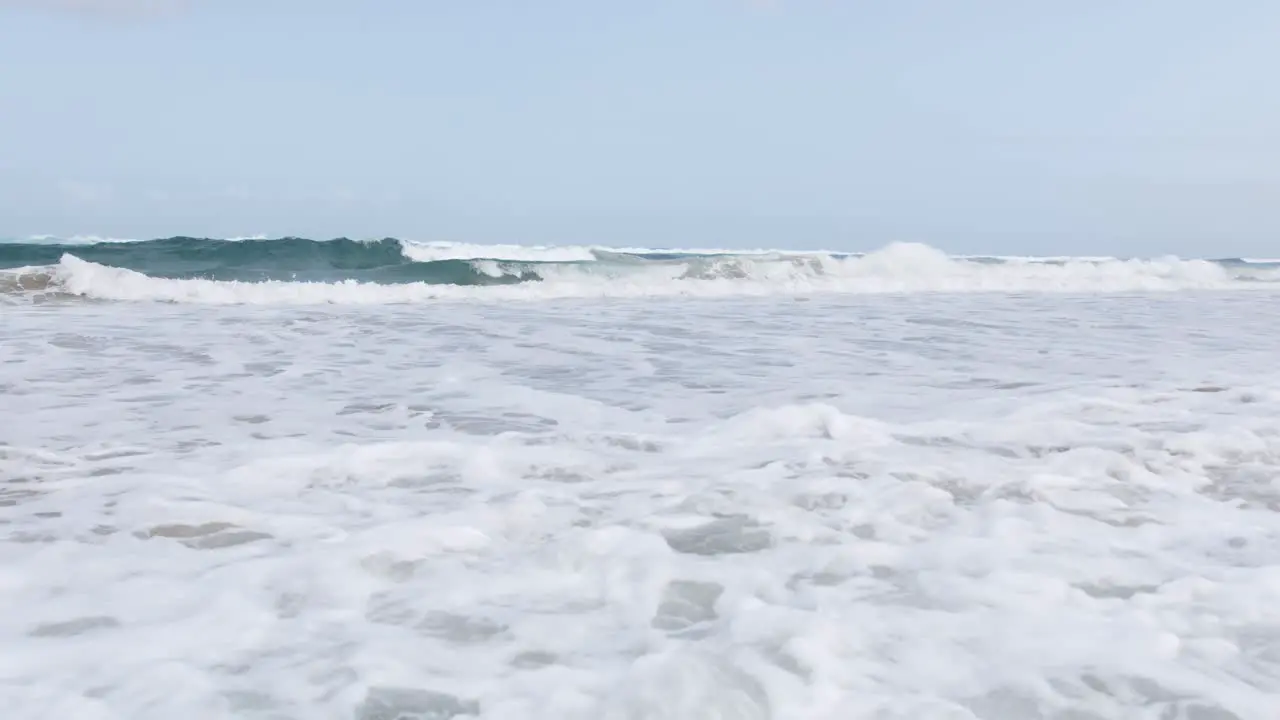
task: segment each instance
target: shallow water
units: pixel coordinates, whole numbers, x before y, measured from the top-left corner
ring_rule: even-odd
[[[1173,293],[1157,295],[890,295],[779,299],[673,299],[349,307],[218,307],[114,303],[0,307],[0,702],[12,718],[559,718],[926,719],[1275,718],[1280,675],[1280,297],[1270,293]]]

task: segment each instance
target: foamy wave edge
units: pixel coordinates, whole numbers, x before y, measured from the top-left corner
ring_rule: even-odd
[[[509,262],[589,262],[626,255],[664,254],[714,256],[806,255],[839,254],[825,251],[749,249],[617,247],[600,245],[530,245],[457,243],[445,241],[427,242],[399,239],[401,251],[405,258],[415,262],[428,262],[446,260],[489,260]]]
[[[1154,291],[1280,289],[1280,277],[1238,278],[1216,263],[1200,260],[1071,260],[1060,264],[982,263],[951,257],[931,247],[915,244],[895,244],[860,257],[807,256],[797,257],[734,255],[619,269],[606,263],[552,264],[541,269],[542,281],[492,286],[462,286],[419,283],[388,285],[347,281],[329,283],[276,281],[244,282],[156,278],[130,270],[96,264],[65,253],[56,266],[5,271],[10,292],[55,292],[99,300],[168,302],[217,305],[328,304],[358,305],[408,303],[442,300],[529,301],[569,298],[632,298],[674,296],[744,296],[953,292],[1042,293],[1105,293]]]

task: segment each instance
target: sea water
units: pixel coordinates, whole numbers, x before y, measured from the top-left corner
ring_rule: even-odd
[[[1246,274],[1228,264],[1173,260],[962,260],[911,248],[872,256],[574,257],[568,248],[534,279],[488,285],[421,281],[220,279],[205,265],[159,271],[87,260],[66,249],[12,271],[0,318],[0,699],[4,717],[150,720],[171,718],[905,720],[1269,719],[1280,713],[1280,303],[1261,264]],[[479,270],[526,261],[445,248],[428,262],[460,260]]]

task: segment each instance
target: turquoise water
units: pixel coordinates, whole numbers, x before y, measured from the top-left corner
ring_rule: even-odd
[[[0,242],[0,300],[7,303],[76,298],[236,304],[379,304],[465,298],[507,301],[579,297],[731,296],[941,292],[1067,293],[1267,289],[1280,288],[1280,262],[1238,259],[1051,257],[986,257],[950,255],[926,245],[898,242],[864,254],[823,251],[714,249],[688,250],[586,246],[477,245],[411,242],[393,238],[371,240],[286,238],[224,239],[175,237],[142,241],[42,239]]]
[[[97,264],[126,269],[158,278],[251,282],[269,280],[324,282],[352,280],[382,284],[415,283],[463,285],[491,285],[543,280],[547,270],[557,267],[584,265],[626,267],[689,264],[691,277],[699,275],[697,264],[737,257],[746,260],[766,258],[759,253],[739,256],[728,250],[698,253],[660,250],[622,251],[583,247],[577,259],[513,259],[504,257],[496,247],[489,258],[479,245],[470,257],[423,258],[412,245],[391,237],[377,240],[283,238],[239,240],[180,237],[142,241],[118,241],[91,243],[31,242],[0,242],[0,269],[56,265],[66,253]],[[1223,259],[1209,261],[1238,273],[1280,268],[1280,263]],[[1004,264],[1013,260],[993,257],[970,257],[963,260],[977,264]],[[820,257],[838,260],[854,256],[848,254],[824,253]],[[1064,264],[1069,259],[1043,259],[1044,264]],[[476,267],[481,261],[489,261],[489,268]]]

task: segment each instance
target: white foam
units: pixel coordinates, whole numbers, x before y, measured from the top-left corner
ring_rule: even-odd
[[[369,304],[421,302],[440,299],[525,300],[585,297],[729,296],[949,292],[1114,292],[1265,288],[1277,285],[1238,281],[1223,267],[1201,260],[1070,261],[1058,264],[984,263],[955,259],[924,245],[896,244],[861,257],[801,256],[726,256],[632,264],[603,262],[531,266],[544,281],[494,286],[457,286],[418,283],[387,285],[354,282],[314,283],[276,281],[248,283],[187,279],[159,279],[128,270],[88,262],[67,254],[53,270],[59,286],[67,292],[98,299],[219,304]],[[494,276],[506,271],[495,263],[476,261],[477,270]]]
[[[534,262],[575,262],[596,260],[591,247],[582,246],[539,246],[470,244],[443,242],[424,243],[401,241],[403,254],[409,259],[418,262],[428,262],[444,260],[500,260]]]
[[[1077,262],[1091,262],[1095,263],[1120,261],[1124,259],[1113,256],[1016,256],[994,255],[958,255],[957,258],[996,260],[1011,263],[1054,263]]]
[[[0,311],[0,705],[6,718],[268,718],[564,720],[1084,720],[1273,718],[1280,667],[1280,344],[1273,296],[1247,293],[1015,297],[971,295],[830,296],[803,303],[729,299],[389,307],[278,308],[88,303]]]
[[[827,251],[801,250],[700,248],[665,248],[592,245],[542,245],[474,244],[446,242],[424,242],[409,240],[401,240],[404,255],[411,260],[422,262],[441,260],[491,260],[533,262],[589,262],[604,256],[662,254],[689,255],[797,255],[834,254]]]
[[[66,237],[44,234],[30,236],[21,242],[70,245],[89,245],[109,243],[133,243],[142,241],[134,238],[122,238],[93,235],[75,235]]]

